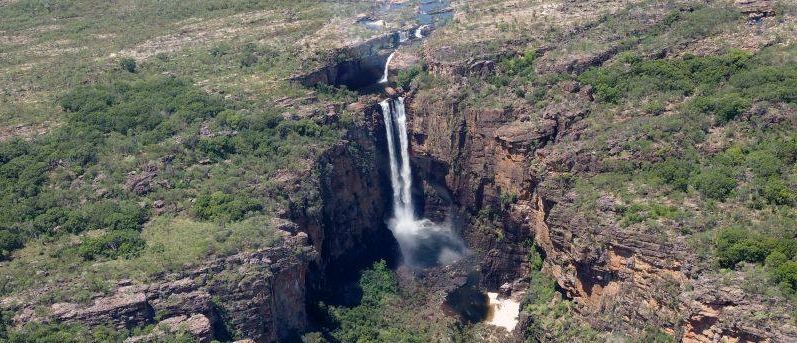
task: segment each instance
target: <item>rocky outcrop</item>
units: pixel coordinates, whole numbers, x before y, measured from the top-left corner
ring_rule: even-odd
[[[155,328],[151,333],[144,335],[131,337],[125,340],[125,343],[143,343],[156,341],[164,339],[166,335],[174,333],[185,333],[196,339],[200,343],[210,342],[212,338],[212,326],[210,320],[205,316],[201,314],[195,314],[189,317],[185,315],[181,315],[169,318],[158,323]]]
[[[730,280],[721,280],[717,277],[703,276],[692,282],[694,288],[680,296],[686,308],[682,342],[697,343],[722,341],[739,342],[791,342],[797,340],[797,328],[790,317],[771,309],[776,308],[790,308],[790,305],[775,299],[765,299],[761,296],[752,294],[742,289],[745,280],[737,275]]]
[[[352,128],[343,140],[324,152],[316,161],[313,174],[306,176],[315,180],[318,193],[302,202],[294,202],[291,206],[289,215],[309,237],[320,257],[314,263],[310,282],[313,294],[327,302],[342,295],[338,287],[357,278],[360,270],[381,259],[393,260],[397,255],[397,244],[385,222],[389,211],[390,187],[388,172],[384,166],[388,164],[384,129],[378,104],[355,106],[362,107],[364,122]]]
[[[734,3],[741,11],[743,13],[748,15],[752,19],[756,19],[764,17],[771,16],[775,15],[775,2],[771,0],[735,0]]]
[[[135,284],[127,280],[120,281],[110,295],[94,299],[91,304],[57,303],[44,310],[19,304],[3,304],[19,307],[14,322],[19,325],[33,321],[54,321],[92,326],[109,326],[128,329],[156,323],[157,329],[146,336],[132,337],[129,342],[146,342],[168,333],[179,331],[187,332],[202,342],[208,342],[213,339],[229,339],[233,337],[247,337],[256,342],[273,342],[303,331],[307,326],[305,282],[309,264],[316,256],[304,232],[291,236],[286,236],[282,245],[253,252],[247,252],[208,261],[191,270],[159,277],[163,281],[149,284]]]
[[[398,42],[397,34],[391,33],[375,37],[353,46],[330,52],[330,56],[334,56],[338,59],[325,64],[318,69],[299,75],[294,76],[290,79],[305,86],[314,86],[318,84],[325,84],[338,86],[344,85],[350,88],[359,88],[374,84],[382,75],[385,62],[389,54],[389,50],[394,48]]]
[[[592,89],[575,84],[559,84],[559,101],[536,110],[525,108],[464,108],[459,105],[456,86],[450,86],[450,94],[420,93],[412,96],[410,110],[412,151],[419,167],[448,166],[440,177],[455,203],[467,219],[462,229],[469,246],[481,256],[482,285],[491,290],[508,283],[516,287],[526,279],[529,242],[533,241],[545,258],[543,271],[555,278],[564,297],[575,301],[579,313],[596,328],[633,333],[645,327],[658,327],[687,342],[754,341],[792,341],[797,339],[795,327],[779,314],[767,319],[759,315],[769,301],[745,294],[738,286],[716,287],[721,281],[697,277],[701,272],[690,261],[698,260],[683,237],[645,231],[638,227],[619,225],[621,202],[608,195],[601,196],[594,205],[595,211],[585,211],[574,202],[577,197],[571,181],[573,174],[586,174],[600,170],[601,163],[584,145],[586,132],[584,120],[591,113]],[[439,170],[426,173],[442,174]]]
[[[588,93],[567,93],[564,102],[550,106],[538,115],[528,108],[506,109],[483,109],[471,108],[461,111],[455,102],[444,103],[421,95],[412,99],[410,109],[411,114],[412,148],[417,160],[432,160],[437,162],[418,163],[420,167],[436,164],[449,166],[440,178],[453,196],[453,201],[472,220],[462,231],[470,245],[484,256],[482,267],[482,284],[494,289],[523,277],[527,271],[528,242],[533,236],[533,219],[541,216],[542,205],[534,200],[540,176],[532,168],[532,160],[543,148],[566,135],[570,127],[587,113]],[[456,89],[451,89],[450,99],[456,99]]]

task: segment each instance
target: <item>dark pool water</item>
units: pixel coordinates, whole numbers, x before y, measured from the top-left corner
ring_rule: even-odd
[[[484,321],[488,317],[490,310],[488,295],[477,286],[478,282],[478,273],[472,273],[465,284],[459,287],[447,295],[443,308],[444,312],[448,314],[459,318],[462,322],[471,324]]]

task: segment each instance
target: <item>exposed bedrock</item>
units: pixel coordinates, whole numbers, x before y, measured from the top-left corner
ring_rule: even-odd
[[[298,197],[289,207],[287,219],[274,219],[274,224],[284,239],[271,248],[224,257],[212,258],[184,271],[151,277],[156,281],[144,284],[128,280],[119,281],[106,296],[92,299],[90,303],[55,303],[42,310],[33,298],[3,298],[0,307],[15,309],[14,325],[21,325],[34,321],[50,321],[82,324],[88,326],[110,326],[128,329],[156,323],[158,328],[147,335],[130,338],[130,342],[149,342],[172,331],[186,331],[203,342],[214,340],[249,339],[257,343],[275,342],[294,339],[314,326],[307,309],[320,300],[331,302],[346,300],[339,298],[342,287],[358,277],[358,272],[380,258],[395,262],[398,252],[397,244],[385,223],[389,210],[390,184],[387,178],[384,127],[376,105],[365,109],[365,123],[353,127],[340,142],[323,152],[302,182],[313,182],[316,194]]]
[[[543,271],[555,278],[564,296],[573,299],[584,318],[597,328],[634,333],[647,327],[659,327],[685,342],[752,341],[797,341],[797,330],[786,317],[764,318],[755,314],[767,307],[768,300],[741,290],[740,282],[730,284],[700,276],[700,271],[689,262],[697,259],[683,238],[658,235],[620,227],[616,213],[620,204],[608,195],[600,198],[593,213],[578,213],[574,203],[575,195],[566,175],[583,174],[598,170],[599,163],[581,142],[585,126],[583,119],[590,115],[591,92],[590,88],[561,84],[561,100],[542,109],[522,108],[507,109],[461,108],[457,88],[452,86],[447,94],[429,96],[422,93],[411,96],[409,102],[411,148],[419,173],[442,184],[445,193],[466,219],[461,231],[469,247],[481,256],[482,286],[493,289],[506,285],[521,290],[528,272],[527,256],[532,240],[545,256]],[[426,196],[426,207],[436,208],[440,197]]]
[[[22,305],[18,307],[14,321],[19,325],[33,321],[54,321],[68,323],[78,323],[89,326],[108,326],[127,329],[158,323],[156,330],[144,336],[129,338],[129,342],[150,342],[171,331],[187,331],[202,342],[208,342],[214,339],[227,340],[237,337],[246,337],[258,342],[274,342],[304,331],[308,324],[304,305],[306,294],[304,285],[310,261],[315,259],[315,252],[309,245],[306,233],[291,235],[284,231],[285,243],[276,247],[209,260],[196,269],[160,276],[157,282],[146,284],[134,284],[129,281],[120,281],[108,296],[93,299],[90,303],[55,303],[44,311]]]
[[[340,295],[338,287],[356,279],[360,271],[381,258],[393,262],[397,256],[397,244],[386,224],[386,220],[389,209],[390,187],[386,157],[384,129],[376,105],[365,109],[365,123],[350,130],[344,140],[328,150],[317,160],[313,178],[317,178],[319,192],[311,203],[295,203],[291,205],[291,217],[309,236],[315,249],[319,252],[319,257],[314,264],[309,286],[317,298],[326,298],[327,302]]]
[[[317,69],[291,78],[305,86],[314,86],[320,84],[339,86],[345,86],[351,89],[356,89],[372,85],[380,79],[383,73],[385,63],[392,49],[396,47],[399,42],[397,33],[389,33],[365,41],[361,43],[332,52],[329,56],[335,56],[336,60],[327,62]]]

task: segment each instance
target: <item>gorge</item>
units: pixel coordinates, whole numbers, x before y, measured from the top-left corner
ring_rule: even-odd
[[[53,2],[0,1],[0,101],[0,281],[0,343],[277,342],[327,343],[372,342],[658,342],[797,342],[797,177],[797,41],[797,6],[787,1],[752,0],[662,1],[523,1],[501,0],[147,2],[109,5],[90,0]]]

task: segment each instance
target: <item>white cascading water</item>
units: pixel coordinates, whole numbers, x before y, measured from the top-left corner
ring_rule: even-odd
[[[399,31],[399,42],[402,43],[406,42],[409,38],[407,32],[403,31]]]
[[[387,99],[380,103],[384,119],[390,164],[391,185],[393,190],[393,215],[388,224],[399,244],[406,264],[411,266],[426,267],[441,264],[448,264],[458,259],[465,251],[464,243],[450,230],[449,225],[439,225],[427,219],[416,219],[412,198],[412,174],[410,166],[409,145],[406,122],[406,114],[403,97],[394,99]]]
[[[416,38],[421,39],[423,38],[423,34],[422,32],[423,26],[419,26],[415,31],[414,34]]]
[[[389,67],[390,63],[394,56],[396,52],[395,51],[389,55],[385,63],[384,72],[382,77],[379,81],[379,83],[386,83],[388,82],[389,72]]]

